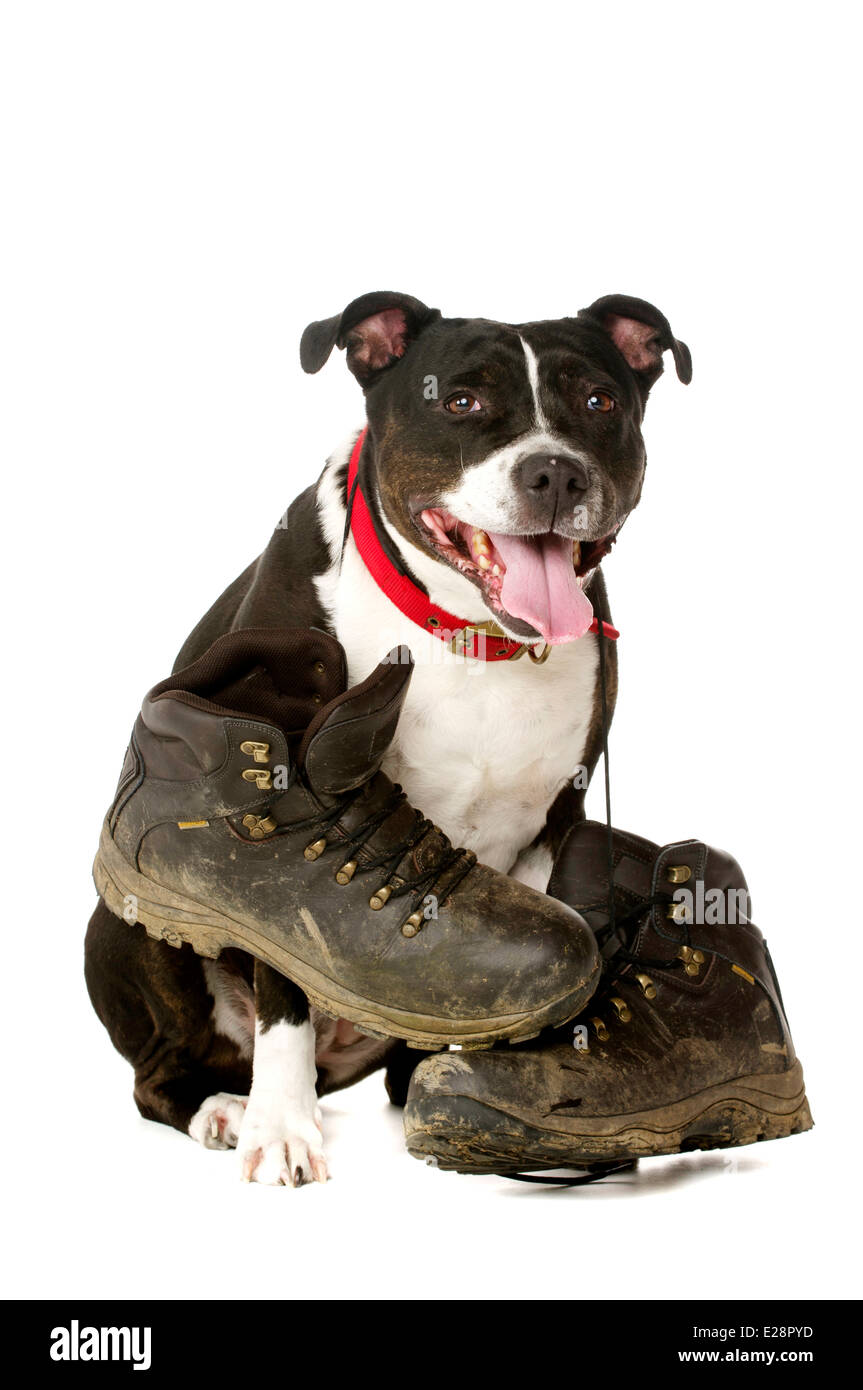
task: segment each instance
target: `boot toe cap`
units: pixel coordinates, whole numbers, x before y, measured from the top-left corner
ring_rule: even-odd
[[[479,957],[473,967],[487,982],[496,1013],[542,1012],[541,1025],[566,1022],[587,1003],[599,979],[600,962],[594,935],[582,917],[564,904],[510,880],[502,892],[499,880],[491,886],[495,896],[486,903],[481,895],[474,920],[474,942],[479,948]],[[488,921],[495,924],[489,932]]]

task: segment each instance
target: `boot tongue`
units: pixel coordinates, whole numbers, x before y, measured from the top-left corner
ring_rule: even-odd
[[[297,759],[312,789],[318,794],[337,795],[360,787],[378,771],[395,733],[413,669],[413,661],[408,647],[400,647],[393,650],[363,683],[348,690],[325,706],[307,728],[298,750]]]
[[[512,616],[528,623],[550,644],[560,644],[580,638],[587,632],[593,619],[592,605],[582,591],[575,573],[572,554],[572,540],[553,534],[525,537],[488,532],[489,536],[506,565],[501,592],[501,604]]]

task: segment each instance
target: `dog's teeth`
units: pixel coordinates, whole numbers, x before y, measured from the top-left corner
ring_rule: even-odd
[[[492,575],[499,578],[500,572],[500,567],[497,563],[492,566]]]
[[[581,563],[581,546],[579,540],[574,540],[572,548],[573,563],[577,566]]]
[[[481,570],[486,571],[490,569],[491,565],[487,555],[480,553],[478,559],[478,565]]]
[[[487,534],[483,530],[475,529],[472,536],[471,542],[471,546],[475,554],[488,556],[490,552],[490,546]]]

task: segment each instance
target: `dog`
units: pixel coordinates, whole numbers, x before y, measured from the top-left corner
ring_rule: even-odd
[[[239,627],[319,627],[335,635],[346,651],[350,684],[363,679],[386,651],[402,643],[412,650],[416,667],[399,728],[383,767],[417,807],[486,863],[544,891],[564,829],[579,817],[602,740],[596,623],[614,636],[601,564],[641,496],[646,462],[642,425],[646,401],[670,351],[680,380],[691,380],[691,356],[658,308],[621,294],[603,297],[574,317],[516,325],[480,319],[448,318],[408,295],[377,291],[354,300],[342,313],[309,325],[300,342],[304,370],[319,372],[337,347],[364,391],[367,425],[330,457],[317,483],[303,491],[280,519],[264,552],[222,595],[184,643],[176,668],[196,660],[219,635]],[[143,1116],[178,1127],[209,1148],[237,1147],[245,1179],[288,1186],[327,1178],[317,1097],[386,1066],[390,1097],[402,1102],[417,1052],[361,1035],[351,1024],[315,1015],[293,983],[235,950],[212,962],[152,940],[98,903],[87,933],[86,976],[92,1002],[116,1046],[135,1068],[135,1099]],[[613,711],[617,684],[613,642],[607,642],[607,718]]]

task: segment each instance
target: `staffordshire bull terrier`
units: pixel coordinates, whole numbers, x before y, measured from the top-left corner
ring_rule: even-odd
[[[316,626],[336,636],[347,654],[350,684],[365,678],[384,652],[404,643],[415,657],[414,679],[384,769],[423,812],[486,863],[544,891],[565,829],[582,816],[585,790],[602,745],[596,628],[614,638],[601,564],[641,496],[646,458],[641,428],[647,399],[669,350],[681,381],[691,380],[691,357],[659,309],[622,294],[603,297],[573,317],[515,325],[474,318],[448,318],[408,295],[377,291],[355,300],[336,316],[310,324],[300,342],[302,368],[317,373],[338,348],[365,393],[366,426],[332,454],[321,475],[282,515],[265,550],[221,596],[183,645],[175,667],[193,662],[221,634],[240,627]],[[226,951],[216,963],[152,940],[98,904],[88,929],[86,973],[92,1000],[115,1045],[135,1068],[135,1098],[142,1115],[184,1130],[208,1148],[238,1147],[245,1179],[297,1185],[327,1176],[316,1096],[352,1083],[385,1064],[391,1098],[402,1100],[417,1053],[358,1033],[351,1024],[310,1015],[306,998],[289,980],[239,952]],[[609,718],[617,691],[613,640],[605,644]]]

